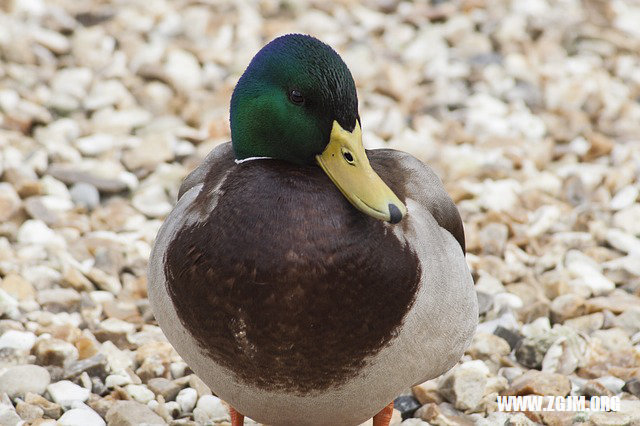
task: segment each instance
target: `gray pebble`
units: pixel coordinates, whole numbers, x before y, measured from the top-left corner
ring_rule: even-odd
[[[98,206],[100,202],[100,195],[98,189],[93,185],[89,183],[83,182],[77,182],[71,187],[70,192],[73,202],[77,205],[82,205],[86,206],[90,210],[91,210]]]

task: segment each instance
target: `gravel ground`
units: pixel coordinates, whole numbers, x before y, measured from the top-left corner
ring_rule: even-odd
[[[436,168],[459,207],[466,226],[468,258],[477,286],[482,315],[476,338],[459,365],[444,377],[410,389],[396,401],[395,424],[418,425],[640,424],[640,26],[640,4],[632,0],[422,1],[315,1],[113,0],[0,0],[0,425],[46,425],[229,424],[227,408],[189,369],[166,341],[152,316],[146,296],[146,265],[155,234],[174,202],[181,179],[217,144],[229,140],[228,103],[234,84],[254,53],[271,38],[286,32],[309,32],[335,47],[349,66],[358,85],[364,140],[368,148],[391,147],[408,151]],[[619,395],[623,409],[616,413],[498,413],[495,395]]]

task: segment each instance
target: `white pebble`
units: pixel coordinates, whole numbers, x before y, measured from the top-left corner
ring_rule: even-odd
[[[34,345],[36,340],[36,335],[33,333],[28,331],[8,330],[0,336],[0,349],[9,348],[26,351],[30,351]]]
[[[53,401],[65,407],[71,406],[74,402],[78,401],[85,402],[89,397],[90,391],[68,380],[63,380],[49,385],[47,389]]]
[[[194,419],[196,422],[204,424],[208,422],[219,422],[229,420],[229,414],[227,409],[220,398],[212,395],[204,395],[200,397],[194,410]]]
[[[177,401],[180,406],[183,413],[191,412],[194,408],[196,404],[198,396],[196,390],[192,388],[186,388],[181,390],[178,394],[176,398],[176,403]]]
[[[129,384],[125,388],[126,392],[135,400],[141,403],[145,404],[154,399],[155,397],[154,393],[150,390],[144,385]]]
[[[58,425],[63,426],[103,426],[107,425],[100,415],[91,409],[87,408],[74,408],[64,413],[58,420]]]

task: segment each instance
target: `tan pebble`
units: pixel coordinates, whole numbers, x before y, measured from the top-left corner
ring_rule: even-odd
[[[444,400],[438,391],[438,385],[437,380],[430,380],[423,383],[412,387],[412,394],[420,403],[422,405],[430,403],[434,403],[438,404]]]
[[[212,393],[210,389],[197,375],[193,374],[191,374],[189,382],[189,386],[197,391],[198,397],[200,397],[204,395],[212,395]]]
[[[15,274],[8,274],[0,283],[0,288],[20,301],[25,300],[33,300],[35,296],[35,290],[31,284],[26,280],[19,275]]]
[[[37,394],[31,393],[27,393],[25,396],[25,401],[26,403],[40,407],[43,411],[44,415],[52,419],[57,419],[61,416],[62,412],[61,406],[55,403],[50,401],[43,397]]]
[[[44,410],[39,406],[23,402],[17,402],[15,409],[18,414],[24,421],[31,422],[35,421],[37,419],[42,418],[44,414]]]
[[[613,396],[614,394],[602,384],[594,380],[588,380],[581,388],[581,394],[587,397],[598,396]]]
[[[604,316],[602,312],[596,312],[591,314],[581,316],[574,318],[569,319],[564,322],[564,325],[571,327],[577,331],[589,334],[593,333],[594,331],[602,328],[604,323]]]
[[[511,352],[511,348],[506,340],[493,334],[485,333],[476,333],[470,346],[466,351],[474,358],[485,359],[493,355],[500,356],[506,356]]]
[[[84,359],[89,358],[93,356],[98,353],[99,349],[99,345],[97,340],[88,338],[83,336],[76,340],[75,345],[78,350],[79,359]]]
[[[572,318],[583,315],[585,312],[585,299],[575,294],[566,294],[558,297],[551,302],[550,308],[551,320],[555,323],[562,323],[566,320]]]
[[[502,392],[503,395],[528,395],[532,394],[539,395],[543,395],[566,396],[571,390],[571,384],[569,380],[566,376],[559,374],[542,372],[535,370],[529,370],[521,376],[515,379],[509,388]]]
[[[163,362],[169,363],[171,360],[172,354],[174,351],[173,347],[167,342],[149,342],[139,347],[136,353],[136,362],[140,364],[146,359],[150,357],[156,357]]]
[[[625,331],[619,328],[612,328],[604,330],[597,330],[592,333],[592,337],[599,340],[603,345],[606,348],[611,351],[618,351],[631,348],[631,343],[629,337]]]
[[[71,362],[78,359],[78,351],[74,345],[63,340],[52,338],[50,339],[43,339],[38,341],[32,350],[36,357],[36,362],[40,365],[53,365],[62,367],[67,362]]]

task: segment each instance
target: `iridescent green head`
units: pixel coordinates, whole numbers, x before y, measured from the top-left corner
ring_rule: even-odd
[[[255,157],[268,157],[302,165],[318,164],[350,202],[361,211],[376,218],[396,223],[405,215],[406,207],[371,168],[362,143],[356,88],[351,73],[341,58],[331,47],[308,35],[290,34],[273,40],[257,53],[239,80],[232,95],[230,115],[232,144],[237,161]]]
[[[231,131],[233,147],[237,158],[242,159],[250,157],[271,157],[285,160],[298,164],[312,164],[316,155],[322,152],[329,141],[333,120],[337,121],[344,129],[353,130],[358,116],[356,87],[350,72],[340,57],[331,47],[308,35],[290,34],[275,39],[260,50],[253,59],[238,82],[231,100]]]

